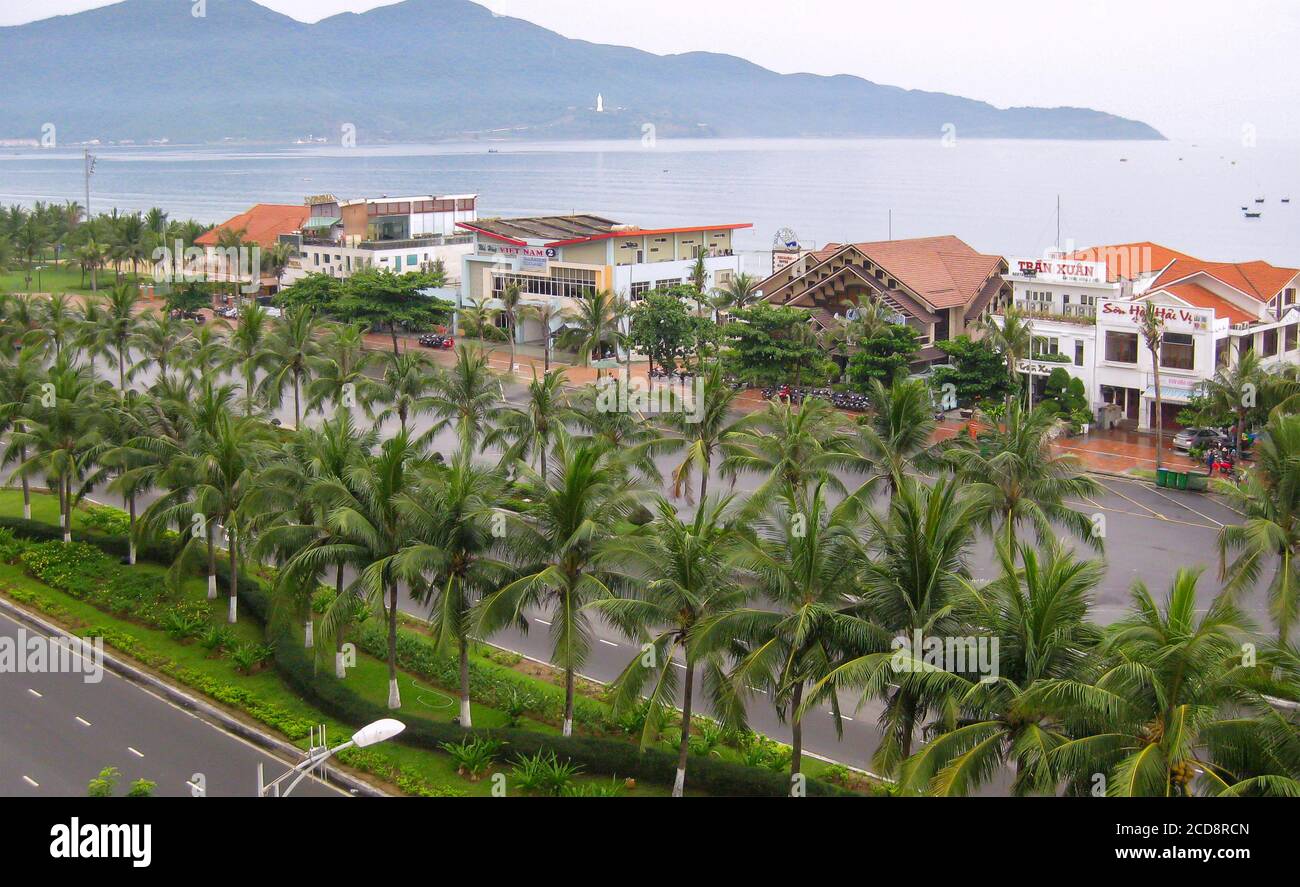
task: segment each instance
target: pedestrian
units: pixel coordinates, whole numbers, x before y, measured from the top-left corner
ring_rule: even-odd
[[[1206,453],[1207,477],[1213,475],[1214,467],[1216,460],[1215,450],[1212,448],[1207,448]]]

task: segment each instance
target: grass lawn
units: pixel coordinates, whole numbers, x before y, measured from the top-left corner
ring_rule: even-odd
[[[79,268],[61,263],[56,269],[50,261],[36,263],[45,267],[39,274],[33,269],[31,277],[30,292],[91,294],[90,275],[84,276]],[[28,293],[26,262],[22,262],[19,267],[7,272],[0,272],[0,293]],[[98,291],[103,294],[117,282],[112,271],[97,271]],[[122,279],[131,279],[129,274]]]

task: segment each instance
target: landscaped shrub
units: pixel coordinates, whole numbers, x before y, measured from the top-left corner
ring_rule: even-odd
[[[18,538],[11,530],[0,527],[0,563],[12,564],[17,562],[23,553],[32,543],[24,539]]]
[[[130,519],[127,513],[119,509],[91,503],[83,505],[81,511],[81,520],[82,524],[106,535],[115,535],[126,536],[130,529]]]

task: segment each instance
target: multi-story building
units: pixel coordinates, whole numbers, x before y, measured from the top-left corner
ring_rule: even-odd
[[[1058,366],[1081,381],[1098,421],[1146,430],[1155,425],[1155,366],[1140,330],[1147,304],[1154,305],[1162,321],[1162,343],[1159,354],[1160,388],[1164,427],[1177,427],[1177,416],[1202,382],[1254,350],[1267,366],[1284,361],[1300,362],[1298,290],[1300,271],[1259,261],[1243,263],[1208,262],[1156,244],[1145,242],[1100,247],[1037,259],[1009,259],[1009,278],[1017,305],[1032,315],[1035,357],[1022,363],[1021,369],[1034,377],[1037,387]]]
[[[282,236],[298,230],[310,213],[305,205],[257,204],[246,211],[216,226],[197,238],[193,243],[204,251],[201,272],[206,280],[217,282],[236,282],[248,292],[275,293],[283,281],[265,273],[260,266],[260,254],[272,248]],[[237,235],[244,251],[242,255],[222,246],[225,242],[234,243],[233,238],[226,235]],[[253,247],[259,251],[258,257],[252,254]],[[260,267],[252,267],[255,261]]]
[[[1010,298],[1010,289],[1002,279],[1007,267],[1001,256],[980,254],[954,235],[912,239],[842,244],[834,243],[803,255],[778,270],[759,285],[762,296],[770,303],[812,309],[814,321],[826,328],[840,315],[848,316],[865,301],[878,302],[894,309],[898,321],[915,329],[921,345],[913,369],[921,369],[947,359],[935,343],[969,333],[977,334],[977,322]]]
[[[732,233],[750,224],[672,227],[645,229],[590,214],[506,219],[499,218],[457,222],[457,227],[471,236],[472,246],[461,262],[459,305],[491,308],[510,285],[519,286],[525,303],[536,306],[549,302],[556,312],[550,333],[558,332],[563,316],[587,292],[610,290],[636,303],[649,291],[677,286],[687,281],[702,251],[708,287],[722,287],[741,271],[741,258],[733,251]],[[542,342],[544,334],[538,321],[531,318],[518,326],[518,342]]]
[[[452,284],[459,276],[462,257],[472,250],[473,237],[458,229],[458,224],[476,220],[477,196],[470,193],[458,195],[364,198],[341,200],[329,194],[306,198],[307,216],[298,230],[281,236],[281,241],[289,244],[294,252],[284,278],[290,283],[312,273],[325,273],[342,279],[363,268],[374,267],[402,273],[429,269],[441,262]]]

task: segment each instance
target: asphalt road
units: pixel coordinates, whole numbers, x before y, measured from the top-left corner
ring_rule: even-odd
[[[86,683],[83,673],[0,673],[0,796],[85,797],[88,783],[105,767],[117,767],[121,774],[116,793],[123,796],[134,779],[144,778],[157,782],[156,796],[193,797],[196,782],[206,785],[207,797],[256,796],[257,763],[264,763],[267,781],[282,775],[290,766],[218,727],[171,704],[106,669],[99,683]],[[339,797],[348,794],[310,777],[296,788],[293,796]],[[35,631],[0,614],[0,636],[15,639],[36,635]]]
[[[1141,578],[1160,598],[1178,567],[1199,565],[1207,568],[1197,596],[1204,607],[1220,589],[1214,571],[1217,555],[1217,532],[1224,524],[1238,520],[1238,515],[1214,497],[1198,493],[1161,490],[1140,482],[1101,476],[1102,493],[1071,505],[1087,513],[1104,515],[1107,568],[1105,578],[1095,595],[1093,618],[1105,624],[1117,620],[1128,606],[1132,582]],[[879,739],[879,703],[844,694],[840,700],[845,719],[843,738],[837,737],[830,711],[813,712],[804,720],[804,745],[810,753],[867,769]],[[615,678],[639,649],[606,624],[595,622],[596,641],[581,673],[600,682]],[[512,629],[492,636],[491,643],[543,662],[550,661],[549,615],[529,612],[531,627],[527,635]],[[751,727],[786,743],[790,740],[789,727],[777,719],[771,706],[756,697],[750,708]],[[982,537],[972,546],[968,565],[976,579],[992,578],[996,571],[992,542]],[[1245,598],[1243,606],[1266,630],[1269,624],[1261,594]],[[434,439],[434,447],[449,453],[454,447],[452,431],[446,431]],[[741,477],[733,488],[741,494],[757,487],[759,477]],[[404,611],[426,617],[426,610],[406,596],[400,605]],[[406,706],[421,705],[412,687],[401,688]],[[507,400],[519,400],[523,386],[514,383],[504,388]],[[675,460],[670,455],[657,460],[666,477]],[[417,431],[429,427],[428,417],[418,417],[410,423]],[[712,492],[729,488],[727,483],[716,477],[709,482]],[[292,422],[291,399],[289,408],[275,412],[283,422]],[[395,420],[383,429],[386,434],[395,430]],[[310,416],[305,422],[319,423],[319,416]],[[117,505],[111,497],[101,495],[96,497]],[[135,385],[150,384],[142,377]]]

